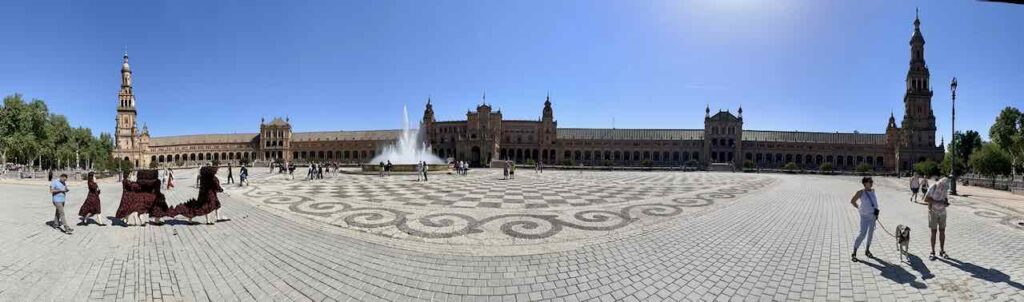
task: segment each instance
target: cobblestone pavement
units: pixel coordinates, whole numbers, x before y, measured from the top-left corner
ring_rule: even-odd
[[[414,175],[396,175],[386,178],[362,175],[347,175],[311,181],[295,181],[283,176],[274,176],[256,181],[250,187],[232,190],[258,206],[265,206],[348,229],[375,235],[364,238],[385,244],[431,243],[412,247],[419,250],[440,248],[444,252],[458,252],[479,255],[533,254],[539,252],[574,249],[582,244],[614,240],[662,227],[662,222],[675,221],[682,216],[690,217],[725,206],[774,183],[774,178],[756,175],[688,173],[596,172],[585,173],[556,171],[544,173],[523,173],[513,180],[503,179],[498,170],[477,170],[467,176],[436,174],[431,181],[417,181]]]
[[[1020,218],[1019,207],[990,206],[985,200],[972,197],[955,200],[949,211],[948,251],[953,258],[929,262],[925,207],[911,203],[897,179],[878,182],[882,222],[890,229],[901,223],[913,228],[910,263],[899,262],[893,242],[879,228],[873,250],[878,258],[855,264],[848,260],[859,217],[847,201],[859,185],[855,177],[681,173],[586,172],[581,174],[549,171],[531,181],[527,175],[516,181],[636,185],[669,187],[671,198],[653,199],[669,202],[677,198],[694,205],[702,197],[716,201],[715,205],[695,214],[657,216],[655,226],[609,240],[578,242],[574,248],[503,255],[477,255],[466,253],[464,244],[447,252],[443,243],[390,238],[338,223],[330,223],[245,195],[255,189],[294,185],[276,177],[257,176],[251,187],[229,189],[224,196],[224,210],[234,220],[210,226],[175,224],[148,227],[78,226],[74,235],[65,235],[47,226],[53,212],[44,183],[0,183],[0,265],[0,300],[25,301],[75,300],[196,301],[259,300],[445,301],[468,300],[493,301],[574,300],[629,301],[674,300],[985,300],[1024,300],[1024,229],[1004,221]],[[102,184],[104,213],[113,213],[120,193],[116,183]],[[72,183],[68,212],[74,215],[84,197],[84,183]],[[195,194],[195,189],[181,183],[169,196],[173,204]],[[609,206],[622,208],[651,199],[641,199],[578,207],[582,209]],[[464,180],[431,178],[441,188],[446,181],[472,183],[471,177],[488,177],[492,172],[480,172]],[[345,186],[346,180],[320,180],[325,186]],[[437,211],[454,211],[452,205],[433,205]],[[329,199],[333,191],[310,197]],[[744,192],[733,191],[737,185],[750,187]],[[669,213],[667,208],[647,213]],[[557,205],[546,209],[575,208]],[[714,195],[696,196],[703,190]],[[516,240],[549,240],[555,237]],[[373,214],[362,217],[379,221]],[[478,206],[468,210],[492,209]]]

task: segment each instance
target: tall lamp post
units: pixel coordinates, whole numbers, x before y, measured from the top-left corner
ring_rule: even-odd
[[[957,81],[955,76],[950,84],[952,95],[952,110],[951,119],[952,123],[951,128],[952,128],[951,145],[951,176],[952,180],[950,188],[950,194],[954,195],[958,195],[956,188],[957,181],[957,177],[955,168],[957,155],[956,155],[955,122],[955,101],[956,97]]]

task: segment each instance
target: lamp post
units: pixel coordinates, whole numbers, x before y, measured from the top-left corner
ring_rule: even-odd
[[[956,161],[957,153],[956,155],[955,122],[955,101],[956,97],[957,81],[955,76],[950,84],[952,96],[951,126],[952,130],[951,143],[951,176],[950,195],[957,195],[956,184]]]

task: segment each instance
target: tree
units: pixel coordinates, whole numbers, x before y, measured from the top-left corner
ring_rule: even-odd
[[[975,170],[979,174],[993,178],[1000,175],[1010,175],[1010,156],[996,144],[992,143],[982,145],[984,146],[970,156],[970,164]]]
[[[953,152],[954,144],[955,146],[956,159],[958,163],[967,163],[971,154],[976,150],[980,148],[982,144],[982,140],[980,135],[977,131],[969,130],[965,132],[958,132],[954,135],[952,143],[948,146],[949,152]]]
[[[930,159],[916,163],[913,167],[915,172],[927,177],[936,176],[940,174],[940,169],[937,163]]]
[[[998,146],[1007,153],[1011,162],[1010,166],[1014,167],[1019,163],[1024,162],[1024,115],[1018,108],[1010,107],[1006,107],[1000,113],[991,127],[989,134],[992,142]],[[1011,168],[1011,174],[1015,177],[1017,173],[1015,168]]]
[[[99,138],[93,137],[90,129],[82,127],[73,128],[64,116],[50,113],[44,101],[35,99],[27,103],[20,94],[5,96],[0,107],[0,157],[3,163],[10,161],[20,164],[37,165],[41,168],[62,168],[67,167],[90,168],[102,167],[116,170],[116,163],[110,158],[113,147],[113,141],[109,134],[103,133]]]

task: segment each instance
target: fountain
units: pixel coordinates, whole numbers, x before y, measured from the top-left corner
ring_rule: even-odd
[[[428,171],[437,171],[449,169],[446,161],[431,153],[429,144],[422,140],[420,129],[411,129],[407,109],[404,105],[403,108],[403,120],[401,132],[396,142],[383,148],[382,152],[367,163],[362,165],[363,172],[379,171],[381,162],[392,162],[392,172],[415,172],[417,164],[422,161],[426,162],[428,167]]]

